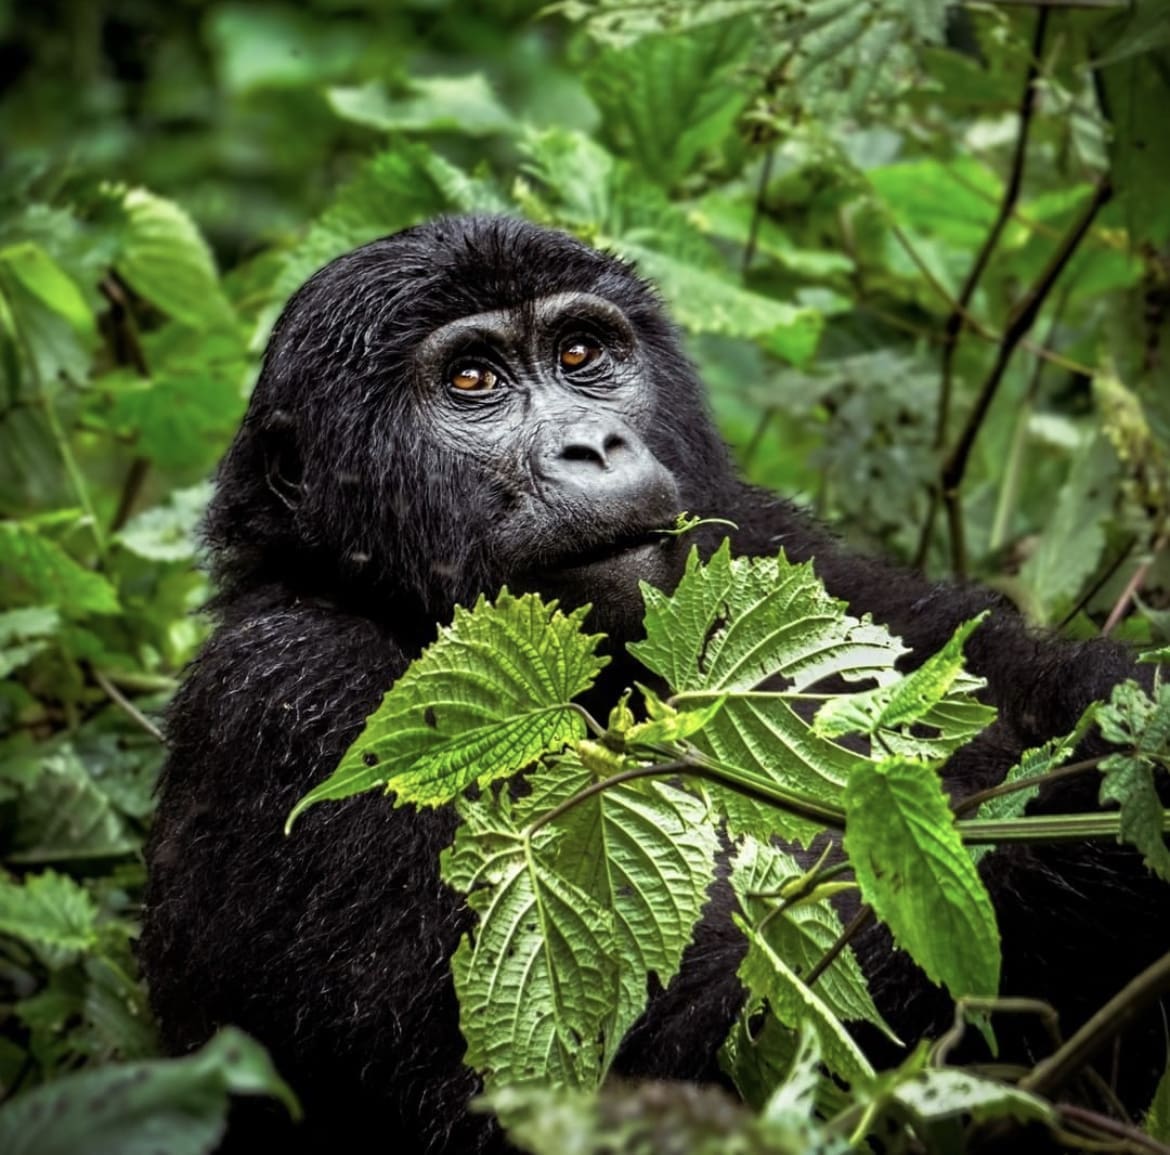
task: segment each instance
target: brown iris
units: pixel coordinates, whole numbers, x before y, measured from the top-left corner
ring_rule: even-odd
[[[585,339],[575,339],[563,346],[560,353],[560,362],[562,367],[567,370],[576,370],[597,360],[601,354],[601,350],[599,346]]]
[[[492,389],[497,383],[497,375],[489,367],[473,364],[468,364],[462,366],[451,375],[450,382],[451,386],[462,391],[484,391]]]

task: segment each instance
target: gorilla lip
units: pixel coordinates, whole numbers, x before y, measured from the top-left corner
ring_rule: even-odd
[[[664,549],[669,547],[676,538],[660,529],[645,531],[602,542],[578,551],[564,554],[542,571],[547,572],[581,568],[613,560],[623,555],[656,546]]]

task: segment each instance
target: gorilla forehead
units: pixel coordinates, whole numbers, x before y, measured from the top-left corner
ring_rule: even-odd
[[[507,217],[466,216],[442,218],[372,242],[336,259],[313,276],[292,299],[273,335],[271,359],[278,376],[283,366],[327,359],[331,370],[344,368],[351,377],[398,362],[438,328],[470,315],[509,311],[534,300],[583,291],[612,302],[648,334],[668,338],[671,329],[662,323],[657,295],[625,262],[591,249],[566,234]]]

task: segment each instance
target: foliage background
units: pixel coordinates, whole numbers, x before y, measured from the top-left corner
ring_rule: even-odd
[[[155,728],[167,697],[205,629],[193,534],[213,469],[242,413],[268,331],[284,299],[317,266],[346,248],[442,211],[518,211],[626,255],[660,285],[711,388],[713,410],[749,477],[810,504],[852,540],[930,569],[997,584],[1035,620],[1085,634],[1106,628],[1144,642],[1166,639],[1166,437],[1170,429],[1170,8],[1164,0],[1091,6],[750,0],[564,3],[551,13],[539,2],[151,0],[0,0],[0,768],[0,1092],[7,1096],[92,1061],[150,1057],[155,1046],[132,955],[143,837],[162,750]]]

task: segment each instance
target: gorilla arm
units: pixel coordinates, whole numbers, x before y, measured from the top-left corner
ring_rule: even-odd
[[[224,621],[191,670],[171,713],[171,752],[160,788],[164,796],[150,843],[151,874],[140,954],[167,1049],[179,1054],[201,1043],[220,1026],[232,1022],[262,1039],[306,1105],[307,1121],[294,1135],[310,1151],[327,1141],[360,1152],[367,1137],[392,1131],[408,1150],[478,1150],[493,1138],[465,1109],[477,1081],[461,1064],[462,1044],[447,962],[466,923],[461,902],[438,879],[438,856],[455,831],[451,813],[396,808],[376,793],[313,809],[287,838],[282,827],[293,805],[310,787],[329,775],[368,714],[409,661],[397,644],[372,622],[275,589],[260,589],[221,610]],[[278,1117],[234,1118],[230,1138],[242,1152],[260,1135],[270,1142]]]

